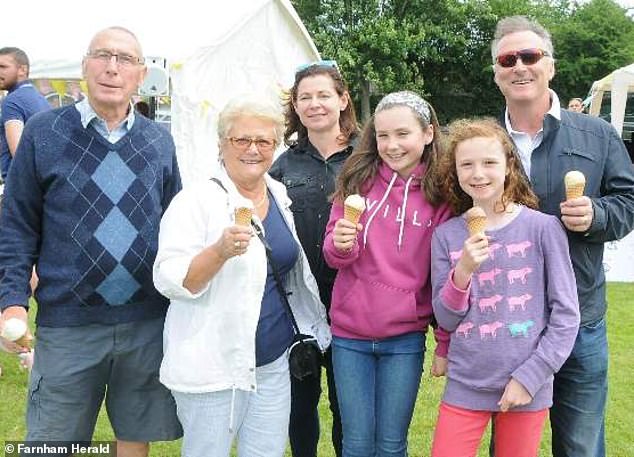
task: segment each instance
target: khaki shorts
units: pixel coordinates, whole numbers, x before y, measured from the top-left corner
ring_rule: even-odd
[[[159,382],[158,373],[163,354],[162,349],[163,318],[152,320],[112,325],[92,325],[59,328],[41,327],[37,328],[34,364],[30,380],[27,410],[27,441],[90,441],[103,400],[116,438],[120,440],[142,442],[172,440],[183,436],[176,414],[175,403],[169,391]]]

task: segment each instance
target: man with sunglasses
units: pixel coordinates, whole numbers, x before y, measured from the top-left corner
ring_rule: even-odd
[[[503,18],[497,25],[491,48],[495,81],[506,100],[506,108],[500,121],[513,138],[526,174],[539,198],[541,211],[560,217],[567,231],[571,257],[576,276],[581,315],[581,325],[572,354],[555,377],[552,407],[550,413],[552,432],[552,451],[554,456],[594,457],[605,456],[604,419],[607,390],[607,369],[608,361],[605,316],[606,310],[606,286],[602,264],[604,243],[624,237],[634,226],[634,170],[623,143],[614,129],[601,119],[562,109],[556,93],[548,87],[555,74],[554,53],[550,35],[541,25],[522,16]],[[565,201],[564,176],[570,170],[579,170],[586,176],[585,196]]]
[[[0,270],[4,275],[0,284],[0,329],[9,317],[27,321],[30,271],[36,263],[40,281],[36,294],[37,303],[35,359],[30,378],[27,408],[27,441],[54,444],[90,442],[103,401],[117,441],[118,457],[147,457],[150,441],[178,439],[182,434],[173,398],[157,377],[163,354],[162,341],[164,319],[169,302],[153,286],[152,269],[158,246],[158,230],[161,216],[181,185],[171,134],[147,118],[135,114],[130,101],[146,74],[141,47],[134,33],[119,27],[111,27],[95,34],[81,65],[89,90],[86,98],[78,103],[42,113],[28,120],[9,173],[0,220]],[[11,349],[18,353],[26,349],[15,345]]]

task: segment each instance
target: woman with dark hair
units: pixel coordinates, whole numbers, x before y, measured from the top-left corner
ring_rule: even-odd
[[[352,151],[352,143],[358,132],[358,126],[350,95],[339,71],[334,61],[322,61],[300,67],[296,73],[295,80],[286,103],[286,127],[284,138],[289,147],[276,161],[268,173],[284,184],[293,203],[291,207],[300,241],[306,253],[313,274],[317,281],[322,302],[329,308],[336,271],[328,267],[323,258],[322,249],[324,234],[331,207],[329,196],[333,193],[337,176],[345,161]],[[289,433],[293,457],[316,457],[319,434],[319,417],[317,408],[321,391],[320,376],[300,380],[291,379],[292,400]],[[325,358],[329,400],[333,418],[332,440],[336,455],[341,457],[341,425],[334,383],[330,351],[326,351]]]

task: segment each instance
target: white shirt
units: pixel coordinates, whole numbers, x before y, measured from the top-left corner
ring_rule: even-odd
[[[171,300],[164,326],[164,356],[160,370],[160,381],[170,389],[182,392],[201,393],[232,389],[251,391],[256,390],[255,364],[255,337],[267,273],[267,261],[264,247],[257,237],[252,237],[246,254],[228,259],[202,291],[193,294],[182,285],[192,259],[204,248],[217,241],[224,229],[234,223],[234,210],[241,197],[223,169],[217,176],[230,194],[225,193],[214,181],[206,181],[184,188],[172,201],[161,221],[158,252],[154,265],[154,283],[158,291]],[[290,294],[288,299],[301,332],[315,336],[323,350],[330,344],[331,336],[324,307],[320,300],[316,281],[312,275],[305,255],[300,248],[298,260],[287,276],[286,288]],[[267,176],[267,185],[298,245],[301,246],[295,231],[290,205],[284,185]]]
[[[507,107],[505,111],[505,126],[516,146],[525,172],[529,180],[531,175],[531,160],[532,152],[540,145],[543,140],[543,125],[533,138],[527,133],[519,131],[513,129]],[[560,102],[557,95],[553,90],[549,89],[551,101],[551,107],[547,114],[551,115],[561,121],[561,109]]]

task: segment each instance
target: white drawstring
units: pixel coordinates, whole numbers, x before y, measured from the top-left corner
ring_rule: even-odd
[[[369,231],[369,227],[372,221],[378,212],[380,208],[388,197],[389,193],[395,182],[397,178],[398,174],[394,172],[390,182],[382,198],[378,204],[377,204],[376,208],[373,213],[369,216],[365,227],[363,239],[364,245],[364,249],[367,243],[367,236]]]
[[[402,240],[404,228],[405,216],[407,202],[408,198],[409,186],[414,177],[413,175],[409,177],[406,183],[403,203],[401,209],[401,217],[399,233],[397,247],[399,251],[402,245]]]

